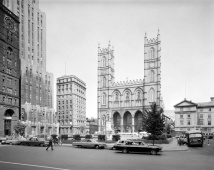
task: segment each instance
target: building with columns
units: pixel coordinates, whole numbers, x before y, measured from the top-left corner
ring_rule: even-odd
[[[97,100],[98,125],[99,131],[104,133],[110,129],[115,131],[126,132],[137,132],[138,130],[142,130],[142,123],[143,119],[144,109],[149,109],[152,102],[156,102],[156,103],[160,108],[162,106],[161,91],[161,43],[159,31],[157,37],[149,40],[145,34],[144,41],[144,78],[142,75],[142,79],[136,80],[115,82],[114,53],[114,48],[109,44],[107,48],[98,47],[98,77]]]
[[[183,132],[195,130],[199,130],[206,134],[210,134],[210,133],[214,134],[214,97],[211,97],[211,101],[207,102],[193,103],[195,102],[189,101],[185,99],[179,103],[174,106],[175,110],[175,131],[178,132]]]
[[[21,107],[20,116],[20,120],[27,126],[26,131],[26,135],[43,134],[55,133],[55,130],[58,126],[56,122],[51,125],[49,125],[47,117],[50,113],[53,118],[55,115],[55,111],[53,111],[53,74],[46,71],[46,14],[40,10],[39,5],[39,0],[3,0],[3,4],[15,14],[19,19],[19,53],[20,61],[21,79],[20,90],[21,94],[20,103]]]

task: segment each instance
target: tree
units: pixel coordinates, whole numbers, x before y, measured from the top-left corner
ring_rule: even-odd
[[[164,118],[162,117],[163,109],[161,108],[157,108],[157,107],[156,103],[152,103],[154,104],[151,104],[151,109],[147,110],[144,111],[147,113],[143,115],[145,115],[144,120],[144,126],[145,130],[149,133],[151,133],[153,141],[153,145],[154,145],[154,141],[156,136],[159,135],[161,135],[163,131],[165,126],[164,122]]]
[[[19,135],[23,136],[25,131],[26,125],[25,125],[19,121],[15,126],[14,124],[14,129],[17,135]]]

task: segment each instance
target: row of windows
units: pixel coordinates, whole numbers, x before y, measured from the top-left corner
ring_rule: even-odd
[[[13,83],[13,79],[8,77],[7,76],[7,83],[12,85]],[[5,83],[6,83],[5,79],[6,80],[5,76],[4,75],[2,78],[2,82]],[[17,80],[14,80],[14,85],[17,85]]]
[[[149,91],[149,96],[148,94],[149,100],[149,102],[154,102],[155,100],[155,91],[152,87]],[[128,91],[126,91],[125,94],[125,101],[130,101],[131,99],[131,93]],[[119,102],[120,100],[120,96],[118,92],[117,91],[114,95],[114,100],[115,102]],[[102,105],[106,105],[106,97],[107,99],[106,93],[103,93],[102,96]],[[141,94],[142,94],[141,91],[137,91],[135,98],[136,96],[136,100],[140,100],[142,99]]]
[[[18,103],[17,104],[17,99],[9,97],[3,96],[2,99],[3,104],[4,103],[17,105]]]
[[[199,119],[198,125],[204,125],[204,120],[203,119]],[[207,125],[212,125],[211,122],[211,120],[207,120]],[[180,120],[180,125],[184,125],[184,120]],[[191,125],[191,120],[187,120],[187,125]]]
[[[203,118],[205,116],[203,114],[199,114],[199,118]],[[184,117],[184,115],[180,114],[180,119],[183,119]],[[191,115],[189,114],[187,114],[187,118],[191,118]],[[208,118],[212,119],[211,118],[211,114],[208,114]]]

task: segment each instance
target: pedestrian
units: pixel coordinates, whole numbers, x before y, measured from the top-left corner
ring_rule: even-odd
[[[58,139],[58,144],[61,144],[62,146],[61,136],[59,136]]]
[[[46,149],[48,152],[48,149],[51,145],[51,150],[53,150],[53,141],[52,136],[50,136],[49,141],[49,143]]]

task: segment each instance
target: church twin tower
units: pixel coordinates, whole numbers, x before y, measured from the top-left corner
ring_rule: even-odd
[[[114,51],[113,47],[109,44],[107,48],[102,48],[98,47],[98,87],[97,92],[98,124],[98,130],[104,132],[111,130],[123,132],[137,132],[138,130],[142,130],[142,122],[144,111],[144,109],[150,108],[151,103],[155,102],[158,106],[162,106],[161,93],[161,44],[159,31],[156,39],[150,39],[148,40],[146,34],[144,40],[144,79],[129,81],[115,82],[114,56]]]

